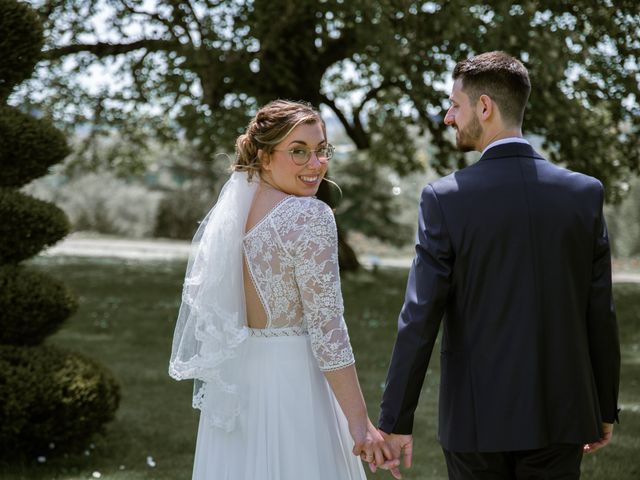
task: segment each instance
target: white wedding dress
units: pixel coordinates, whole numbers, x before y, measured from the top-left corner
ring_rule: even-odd
[[[349,434],[346,420],[322,372],[340,369],[353,364],[354,360],[344,319],[338,266],[336,225],[329,206],[314,198],[287,196],[244,235],[243,243],[245,270],[251,276],[253,291],[246,299],[258,298],[267,320],[266,329],[250,329],[239,380],[244,392],[236,427],[231,431],[213,426],[202,413],[200,419],[192,480],[361,480],[366,478],[360,459],[351,453],[353,442]]]

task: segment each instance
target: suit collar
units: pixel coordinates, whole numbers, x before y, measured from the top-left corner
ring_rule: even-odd
[[[521,137],[517,137],[511,136],[513,137],[507,137],[491,142],[485,147],[481,153],[481,155],[487,152],[489,149],[502,144],[513,143],[519,143],[530,144],[525,138]]]
[[[493,159],[497,159],[519,157],[527,157],[545,160],[542,156],[535,151],[531,145],[523,143],[512,142],[510,143],[493,146],[481,156],[480,161]]]

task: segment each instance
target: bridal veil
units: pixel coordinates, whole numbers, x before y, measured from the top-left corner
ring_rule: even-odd
[[[249,180],[246,172],[234,172],[223,188],[215,205],[203,220],[194,237],[183,288],[182,299],[174,335],[169,370],[170,376],[177,380],[194,379],[193,407],[201,410],[211,424],[227,431],[233,430],[242,405],[240,398],[242,386],[238,381],[248,331],[246,317],[242,265],[243,260],[242,247],[245,227],[249,210],[259,182]]]

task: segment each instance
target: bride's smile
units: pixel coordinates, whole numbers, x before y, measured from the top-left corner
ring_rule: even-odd
[[[266,149],[257,152],[262,158],[263,165],[262,180],[270,186],[290,195],[301,196],[314,196],[327,170],[329,161],[333,153],[333,148],[327,142],[323,125],[319,122],[314,123],[298,125],[279,143],[268,154]]]

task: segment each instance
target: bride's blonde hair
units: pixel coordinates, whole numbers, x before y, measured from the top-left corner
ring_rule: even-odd
[[[240,135],[236,141],[236,156],[231,168],[235,171],[247,171],[250,179],[255,173],[259,176],[262,169],[262,164],[257,152],[261,149],[267,156],[297,125],[320,123],[326,138],[326,126],[319,113],[309,103],[285,100],[275,100],[262,107],[250,122],[244,134]]]

